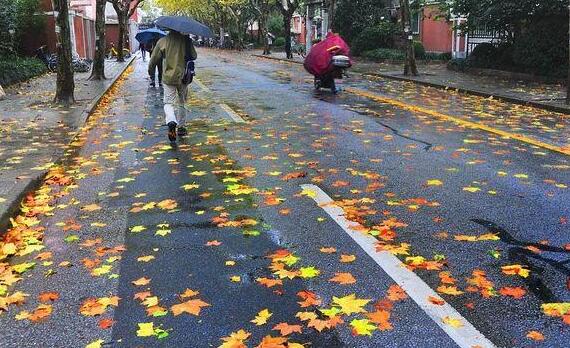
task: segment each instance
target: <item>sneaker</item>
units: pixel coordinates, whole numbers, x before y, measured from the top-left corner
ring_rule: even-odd
[[[154,81],[153,80],[150,84],[151,87],[154,88],[156,86]]]
[[[172,142],[176,141],[177,137],[176,132],[176,126],[177,126],[176,122],[171,121],[171,122],[168,123],[168,137],[171,142]]]
[[[185,128],[187,127],[180,126],[182,127],[178,127],[177,132],[178,136],[186,136],[188,133],[187,129]]]

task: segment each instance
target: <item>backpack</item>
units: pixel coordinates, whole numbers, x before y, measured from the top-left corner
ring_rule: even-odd
[[[193,60],[192,59],[192,49],[191,51],[192,45],[192,40],[188,37],[186,38],[185,53],[185,68],[182,80],[182,83],[186,85],[191,84],[195,75],[195,64]]]

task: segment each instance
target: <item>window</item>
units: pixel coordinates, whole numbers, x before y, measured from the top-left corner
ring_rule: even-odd
[[[420,32],[420,12],[418,11],[419,12],[412,13],[411,23],[412,29],[412,33],[415,34],[419,34]]]

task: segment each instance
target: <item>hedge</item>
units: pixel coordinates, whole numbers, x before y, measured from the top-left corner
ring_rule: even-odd
[[[389,60],[405,60],[405,52],[397,49],[378,48],[378,49],[363,52],[361,56],[367,59],[372,60],[378,61]],[[451,59],[451,53],[426,53],[421,43],[415,42],[414,45],[417,60],[437,60],[446,61]]]
[[[5,86],[24,81],[44,73],[47,71],[45,64],[40,60],[36,58],[27,58],[6,56],[4,57],[0,57],[0,85]]]

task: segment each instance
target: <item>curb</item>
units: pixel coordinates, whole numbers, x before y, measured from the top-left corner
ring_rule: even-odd
[[[565,114],[570,114],[570,108],[561,107],[523,99],[502,95],[492,94],[487,92],[465,88],[449,86],[441,84],[424,81],[403,77],[380,73],[364,73],[361,75],[379,77],[401,81],[412,82],[417,84],[446,90],[448,89],[457,91],[461,93],[484,97],[492,97],[499,100],[515,104],[535,107],[549,111],[562,113]]]
[[[412,82],[421,85],[446,90],[448,89],[455,90],[461,93],[473,95],[487,98],[492,97],[495,99],[519,105],[529,106],[554,112],[566,114],[570,114],[570,108],[568,108],[527,100],[501,95],[492,94],[487,92],[464,88],[458,87],[454,87],[420,80],[380,73],[356,73],[351,73],[363,76],[372,76],[401,81]],[[293,63],[302,65],[303,63],[297,61],[255,54],[251,56],[277,61]]]
[[[16,197],[10,201],[6,203],[4,211],[0,214],[0,235],[10,227],[10,218],[14,216],[20,209],[20,204],[21,202],[29,192],[37,190],[40,186],[48,172],[48,170],[44,170],[36,173],[31,180],[27,183]],[[78,130],[85,124],[102,99],[129,67],[136,58],[134,54],[127,63],[117,75],[112,79],[110,84],[89,103],[78,116],[80,119]],[[78,133],[78,131],[73,134],[68,144],[71,144],[75,139]],[[60,163],[64,156],[62,156],[54,161],[56,164]]]
[[[302,65],[304,64],[295,60],[291,60],[287,59],[274,57],[261,55],[256,54],[252,54],[252,56],[256,57],[261,58],[278,61],[292,63]]]

